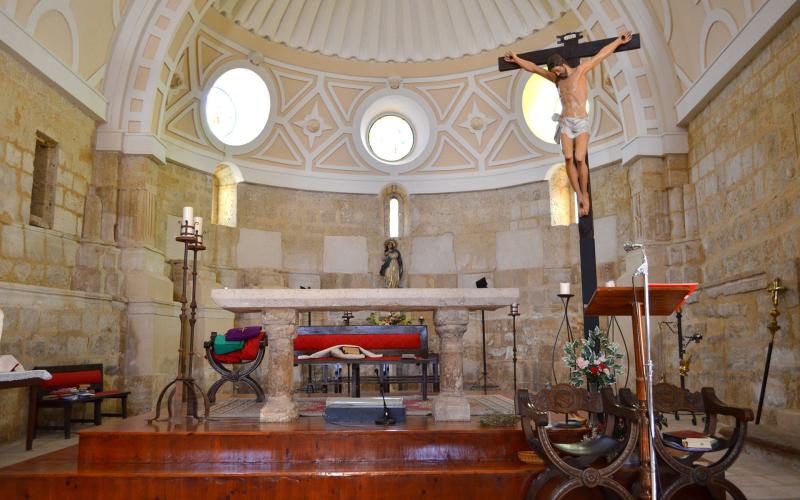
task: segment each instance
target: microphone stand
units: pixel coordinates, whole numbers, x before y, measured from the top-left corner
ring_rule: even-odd
[[[380,392],[383,402],[383,416],[375,420],[375,425],[395,425],[395,420],[390,417],[389,411],[387,406],[383,389],[383,379],[378,368],[375,368],[375,373],[379,380],[379,386]]]
[[[643,246],[638,247],[642,252],[643,262],[633,275],[632,280],[639,274],[643,275],[644,285],[645,311],[645,326],[646,348],[645,354],[647,366],[645,375],[646,377],[646,389],[649,433],[650,437],[650,459],[651,499],[657,499],[657,492],[656,455],[654,443],[656,438],[656,429],[653,396],[653,365],[651,351],[650,313],[649,296],[649,266],[646,254]]]

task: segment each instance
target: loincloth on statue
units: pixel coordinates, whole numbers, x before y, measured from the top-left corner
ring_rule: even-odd
[[[566,134],[569,138],[573,139],[581,134],[590,132],[590,123],[588,117],[559,117],[555,135],[555,140],[559,145],[561,142],[561,135]]]

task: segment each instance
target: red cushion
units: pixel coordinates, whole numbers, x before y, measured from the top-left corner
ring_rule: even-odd
[[[212,353],[213,358],[219,362],[226,363],[240,363],[252,361],[258,356],[260,341],[264,339],[265,335],[263,331],[256,337],[246,340],[244,346],[241,350],[226,354],[219,355]]]
[[[316,334],[300,335],[294,341],[294,351],[309,351],[316,352],[337,345],[345,344],[358,346],[368,350],[376,350],[385,349],[398,350],[402,349],[411,350],[420,349],[420,335],[416,333],[383,333],[379,334]]]
[[[100,384],[102,380],[102,373],[98,370],[84,370],[82,371],[60,372],[51,372],[52,378],[43,382],[42,387],[47,390],[66,387],[76,387],[83,384]]]

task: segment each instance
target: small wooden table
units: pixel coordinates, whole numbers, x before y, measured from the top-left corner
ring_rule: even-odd
[[[29,394],[28,415],[26,439],[26,450],[32,450],[32,443],[35,433],[37,410],[38,412],[38,391],[42,384],[44,379],[37,377],[32,378],[28,378],[13,380],[0,381],[0,390],[14,388],[28,387]]]

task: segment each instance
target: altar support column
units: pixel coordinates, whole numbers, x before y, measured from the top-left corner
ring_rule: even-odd
[[[263,314],[263,323],[268,341],[268,347],[267,400],[260,413],[260,422],[288,422],[298,419],[299,415],[297,406],[292,398],[293,378],[293,341],[296,336],[297,311],[293,309],[264,309]]]
[[[440,393],[434,400],[433,409],[433,414],[436,421],[468,421],[470,417],[470,408],[469,403],[463,392],[463,337],[466,331],[469,320],[469,312],[464,309],[437,309],[434,314],[434,321],[436,332],[440,339],[440,368],[441,372]]]

